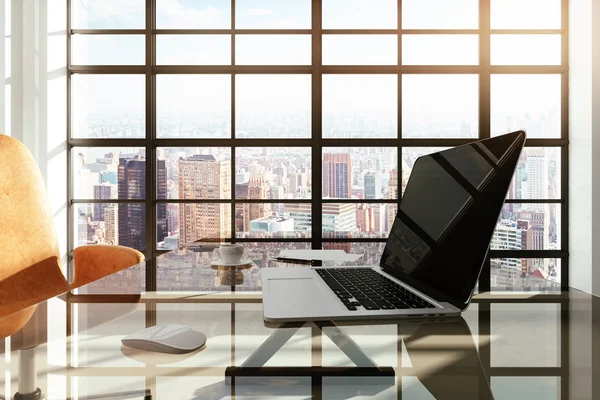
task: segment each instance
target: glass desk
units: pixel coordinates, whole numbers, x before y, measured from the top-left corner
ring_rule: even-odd
[[[157,291],[145,291],[145,265],[139,265],[82,288],[77,293],[50,300],[40,306],[35,316],[23,330],[0,344],[0,398],[15,392],[19,377],[17,349],[33,348],[37,355],[39,386],[49,399],[134,398],[183,399],[309,398],[454,399],[517,398],[531,390],[530,398],[569,398],[569,342],[567,313],[570,295],[561,292],[557,285],[549,289],[547,280],[538,282],[543,293],[479,294],[461,318],[421,320],[387,320],[364,323],[340,322],[272,324],[262,321],[260,268],[295,265],[274,262],[265,257],[238,271],[210,267],[216,254],[185,248],[167,253],[157,258]],[[123,347],[120,338],[149,326],[171,323],[191,326],[207,335],[207,345],[191,354],[175,355],[152,353]]]

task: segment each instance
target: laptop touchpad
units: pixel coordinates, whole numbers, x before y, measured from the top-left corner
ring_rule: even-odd
[[[270,295],[272,299],[279,301],[289,313],[290,317],[314,314],[319,314],[324,311],[331,311],[339,309],[331,302],[337,299],[321,290],[313,278],[307,278],[277,279],[268,279]]]

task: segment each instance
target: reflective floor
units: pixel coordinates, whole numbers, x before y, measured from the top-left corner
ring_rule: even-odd
[[[452,320],[378,321],[372,325],[344,324],[322,328],[309,324],[294,330],[262,322],[261,304],[255,300],[242,301],[225,296],[217,300],[181,298],[142,299],[140,303],[127,303],[124,298],[113,298],[111,303],[92,299],[53,299],[39,307],[36,315],[22,332],[0,342],[0,397],[10,398],[17,392],[20,380],[19,350],[33,346],[38,386],[48,399],[83,399],[93,396],[115,399],[142,398],[150,392],[153,399],[246,399],[250,398],[395,399],[600,399],[600,300],[573,290],[567,295],[518,295],[478,296],[461,318]],[[206,346],[190,354],[170,355],[151,353],[122,346],[120,338],[149,326],[170,323],[188,325],[206,334],[208,338]],[[251,365],[255,362],[257,353],[267,359],[266,367],[336,367],[367,366],[372,361],[380,367],[393,367],[395,378],[326,376],[321,378],[283,376],[266,379],[238,377],[229,385],[224,378],[227,366]],[[275,343],[278,336],[290,336],[279,348]]]

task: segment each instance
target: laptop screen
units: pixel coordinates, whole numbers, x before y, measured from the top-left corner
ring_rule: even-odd
[[[447,301],[462,309],[466,308],[482,268],[492,236],[522,148],[525,141],[525,133],[521,131],[476,142],[418,158],[414,165],[381,260],[381,267],[387,272],[439,301]]]

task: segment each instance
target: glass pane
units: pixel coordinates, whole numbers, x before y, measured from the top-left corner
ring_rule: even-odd
[[[77,138],[145,138],[145,75],[103,75],[95,74],[89,75],[73,74],[72,79],[72,100],[71,104],[72,112],[72,137]]]
[[[561,250],[561,209],[560,204],[521,204],[509,203],[504,205],[495,231],[492,238],[490,248],[496,250]]]
[[[74,220],[73,235],[76,247],[84,245],[97,244],[104,244],[119,245],[141,250],[146,249],[146,203],[136,203],[119,204],[107,203],[85,204],[75,204],[73,208],[75,213]]]
[[[236,148],[236,199],[310,199],[312,188],[311,149],[294,147],[284,148],[270,148],[248,147],[246,148]]]
[[[561,0],[491,0],[490,7],[492,29],[561,29]]]
[[[72,35],[72,61],[74,65],[140,65],[145,64],[145,37],[142,35]]]
[[[418,157],[445,150],[448,148],[436,147],[402,147],[402,168],[401,189],[403,194],[405,189],[413,167]],[[397,183],[397,177],[396,180]]]
[[[157,65],[231,65],[231,37],[228,35],[157,35],[156,43],[157,53]]]
[[[98,200],[117,199],[146,199],[146,152],[143,148],[135,147],[74,147],[71,151],[72,156],[74,193],[75,199],[85,200],[90,199]]]
[[[402,35],[402,63],[405,65],[479,65],[479,47],[478,35]]]
[[[311,249],[311,243],[294,243],[296,242],[288,243],[279,243],[275,242],[271,243],[263,242],[258,242],[246,243],[245,241],[244,246],[247,257],[252,260],[255,264],[261,268],[274,266],[276,264],[270,259],[277,257],[281,250],[302,250]],[[282,265],[277,262],[278,267]]]
[[[157,137],[162,138],[229,138],[231,134],[231,75],[223,75],[198,74],[190,75],[169,75],[158,75],[156,79],[157,103]]]
[[[231,199],[231,148],[204,148],[195,147],[191,148],[157,148],[157,199],[203,199],[208,200]]]
[[[323,57],[323,65],[396,65],[398,61],[398,52],[397,35],[323,35],[322,45]]]
[[[512,400],[518,398],[542,398],[550,400],[557,400],[561,399],[561,377],[534,377],[530,376],[504,377],[491,377],[491,389],[496,400]]]
[[[550,199],[559,199],[561,195],[561,148],[535,147],[525,147],[522,152],[507,195],[508,199],[535,199],[539,200]]]
[[[561,319],[561,304],[537,304],[533,303],[519,304],[497,304],[491,303],[491,317],[490,336],[496,339],[491,341],[491,367],[507,367],[511,368],[526,367],[561,367]]]
[[[491,260],[491,290],[498,292],[528,292],[555,293],[560,291],[561,271],[561,259],[555,258],[550,259],[544,258],[497,258]]]
[[[322,218],[323,238],[327,239],[340,238],[387,238],[397,210],[396,204],[380,204],[326,203],[322,207]]]
[[[501,35],[491,35],[491,65],[561,65],[561,35],[515,35],[503,34]]]
[[[289,0],[283,1],[261,0],[236,0],[236,29],[311,29],[311,0]]]
[[[519,75],[515,74],[499,75],[494,73],[491,77],[491,131],[493,136],[522,129],[526,131],[528,138],[560,138],[561,134],[561,76],[557,74],[539,75],[527,74]]]
[[[411,75],[402,76],[402,94],[403,98],[402,107],[402,138],[476,138],[478,134],[479,90],[479,77],[475,75],[436,75],[432,74],[422,75]]]
[[[341,243],[337,242],[323,242],[323,249],[336,250],[343,250],[349,254],[362,254],[362,257],[356,261],[352,262],[344,262],[343,265],[372,266],[379,266],[381,257],[386,243],[384,242],[345,242]]]
[[[264,35],[236,35],[236,65],[311,65],[311,39],[310,35]]]
[[[130,0],[126,1],[118,0],[79,0],[71,2],[72,29],[145,29],[145,0]]]
[[[310,203],[253,203],[251,204],[244,203],[240,204],[236,204],[235,212],[236,226],[236,238],[271,238],[275,239],[290,238],[310,238],[312,231],[312,209]]]
[[[194,1],[178,0],[156,0],[156,24],[158,29],[227,29],[231,27],[231,0],[199,0]]]
[[[477,29],[479,25],[479,13],[478,0],[403,0],[402,5],[402,29]]]
[[[158,233],[161,233],[157,238],[157,249],[162,250],[171,250],[182,247],[191,242],[219,238],[231,238],[231,204],[223,203],[165,203],[163,208],[156,211],[165,213],[164,217],[157,215]],[[166,228],[163,227],[166,218]],[[160,237],[166,233],[162,238]]]
[[[398,84],[398,75],[324,75],[322,80],[323,124],[323,137],[328,138],[397,138]]]
[[[350,198],[371,200],[376,199],[397,199],[397,187],[390,187],[390,181],[391,171],[397,167],[397,148],[368,148],[346,147],[332,147],[323,149],[322,176],[322,198]]]
[[[146,261],[112,274],[104,278],[83,286],[75,290],[74,293],[79,295],[88,294],[117,295],[122,295],[127,294],[138,295],[146,291]],[[110,221],[108,225],[105,221],[105,234],[109,236],[113,235],[110,228]],[[111,216],[114,210],[108,210],[107,220],[111,221]],[[50,322],[55,326],[59,325],[54,322]],[[110,240],[106,242],[111,245]]]
[[[372,0],[368,1],[360,0],[322,0],[322,23],[323,29],[393,29],[397,28],[397,0]]]
[[[281,75],[236,75],[236,138],[307,138],[311,136],[311,75]]]

